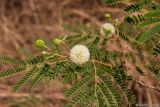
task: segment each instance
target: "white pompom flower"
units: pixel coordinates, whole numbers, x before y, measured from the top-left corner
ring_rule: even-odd
[[[82,45],[75,45],[71,50],[70,55],[71,61],[73,61],[75,63],[80,65],[85,63],[89,61],[90,57],[90,53],[88,48],[86,46]]]
[[[101,34],[105,34],[105,32],[108,32],[112,34],[115,34],[115,30],[116,32],[114,25],[110,23],[106,23],[102,25],[101,30]]]

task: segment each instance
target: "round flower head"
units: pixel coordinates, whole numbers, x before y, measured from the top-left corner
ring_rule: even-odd
[[[44,47],[45,43],[42,39],[38,39],[37,41],[36,39],[35,45],[40,48]]]
[[[112,34],[115,34],[115,29],[114,25],[113,25],[110,23],[106,23],[102,25],[101,30],[101,34],[105,34],[105,32],[108,32]]]
[[[89,58],[90,58],[90,54],[88,48],[86,46],[82,45],[78,45],[74,46],[71,50],[70,55],[71,60],[75,63],[78,64],[83,64],[87,62],[88,62]]]
[[[56,45],[58,45],[62,43],[64,41],[59,39],[57,39],[57,38],[53,40],[53,43]]]
[[[111,16],[108,12],[106,15],[105,13],[105,17],[106,19],[111,18]]]

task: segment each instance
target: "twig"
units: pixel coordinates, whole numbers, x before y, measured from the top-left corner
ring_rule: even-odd
[[[150,91],[151,90],[147,88],[145,89],[146,91],[147,97],[149,105],[152,107],[152,99]]]
[[[113,65],[105,63],[101,61],[95,60],[94,61],[94,62],[108,67],[111,67]]]
[[[160,88],[148,85],[143,83],[143,82],[132,77],[132,81],[133,79],[134,81],[142,86],[152,89],[156,90],[160,92]]]
[[[0,93],[0,98],[18,98],[29,97],[33,97],[31,96],[38,98],[43,99],[43,98],[55,100],[65,100],[64,95],[63,97],[62,93],[57,93],[46,95],[48,94],[41,95],[43,94],[36,94],[22,93],[15,93],[7,92],[9,93],[3,92]]]

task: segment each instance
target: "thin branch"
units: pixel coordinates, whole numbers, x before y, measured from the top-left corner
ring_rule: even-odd
[[[42,99],[47,98],[45,99],[59,100],[65,100],[64,95],[63,97],[62,93],[56,93],[47,95],[49,94],[47,94],[41,95],[43,94],[36,94],[22,93],[15,93],[7,92],[9,93],[3,92],[0,93],[0,98],[17,98],[30,97],[34,97]]]
[[[156,90],[160,92],[160,88],[148,85],[143,83],[143,82],[132,77],[132,81],[133,80],[140,85],[148,88]]]
[[[94,62],[105,66],[107,67],[111,67],[113,65],[105,63],[101,61],[95,60],[94,58]],[[93,60],[92,59],[92,61],[93,61]]]
[[[94,70],[95,82],[95,95],[97,98],[97,93],[96,95],[97,91],[96,87],[97,85],[97,70],[94,60],[91,62],[93,62]]]

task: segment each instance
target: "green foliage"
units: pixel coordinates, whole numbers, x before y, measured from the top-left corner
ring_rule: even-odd
[[[37,87],[40,83],[46,79],[54,80],[58,77],[62,77],[65,84],[72,83],[72,88],[66,91],[65,94],[68,98],[69,104],[68,102],[67,106],[72,107],[79,106],[90,107],[95,104],[98,107],[120,107],[127,106],[131,107],[135,105],[135,97],[132,92],[128,88],[128,81],[132,80],[132,77],[128,76],[126,69],[123,62],[121,58],[122,56],[131,59],[136,69],[139,74],[143,75],[143,68],[139,65],[136,64],[136,60],[135,55],[140,59],[142,65],[145,59],[143,51],[143,47],[139,45],[134,41],[136,38],[134,34],[138,30],[135,26],[131,26],[125,23],[118,26],[119,32],[119,36],[123,38],[126,41],[132,44],[136,52],[134,53],[130,52],[124,54],[121,52],[108,51],[105,47],[108,41],[108,37],[105,37],[102,43],[102,48],[98,48],[101,38],[101,34],[100,36],[99,31],[95,31],[91,28],[79,29],[77,33],[69,36],[64,36],[67,37],[63,40],[63,44],[57,45],[58,44],[53,43],[53,40],[44,40],[45,44],[45,48],[43,50],[39,50],[42,54],[38,56],[34,56],[32,53],[25,49],[21,49],[20,52],[26,56],[26,59],[19,62],[15,62],[18,60],[11,59],[7,57],[3,57],[1,58],[3,62],[11,62],[17,67],[0,73],[0,78],[11,76],[16,74],[22,71],[26,71],[24,75],[13,87],[13,91],[17,91],[23,88],[26,84],[30,84],[28,88],[32,90],[33,88]],[[82,65],[78,65],[74,63],[70,60],[69,56],[61,53],[61,49],[60,46],[63,45],[66,49],[71,48],[77,44],[82,44],[87,46],[90,52],[90,60],[86,63]],[[156,66],[146,65],[145,67],[150,70],[154,73],[159,77],[159,68]],[[69,25],[65,27],[70,29],[73,25]],[[58,38],[62,41],[63,36]],[[154,51],[159,47],[155,46]],[[134,30],[127,30],[128,26],[129,28]],[[65,47],[66,45],[69,47]]]
[[[124,2],[128,0],[106,0],[104,1],[108,4],[114,4]]]
[[[48,77],[52,80],[56,79],[56,78],[59,74],[63,72],[64,68],[63,70],[64,64],[64,62],[59,62],[61,63],[56,63],[56,65],[54,67],[50,68],[48,73],[45,75]]]
[[[74,107],[78,104],[82,105],[86,107],[91,107],[92,104],[95,100],[98,107],[103,107],[107,106],[114,107],[120,106],[121,101],[122,103],[120,92],[122,91],[117,89],[119,85],[120,84],[117,84],[112,76],[112,75],[108,74],[106,75],[107,72],[111,72],[111,69],[106,67],[97,66],[99,70],[93,73],[92,72],[87,75],[83,80],[75,84],[71,89],[66,92],[67,97],[69,97],[71,101],[68,106],[70,107]],[[127,103],[123,103],[124,105]],[[125,99],[128,100],[130,99]],[[96,78],[95,76],[96,74]],[[111,78],[112,77],[112,80]]]
[[[137,43],[143,44],[143,43],[148,41],[152,39],[159,30],[160,26],[159,25],[160,20],[159,19],[159,14],[158,14],[160,11],[160,9],[159,8],[155,8],[157,9],[154,9],[142,15],[133,15],[133,17],[126,17],[126,18],[125,20],[130,23],[137,24],[139,25],[137,26],[142,28],[145,27],[150,26],[152,25],[153,27],[149,30],[144,33],[141,34],[137,41],[139,42]]]
[[[160,9],[158,3],[157,3],[153,0],[140,0],[136,2],[131,4],[131,5],[128,6],[123,10],[129,13],[129,16],[126,16],[125,21],[131,24],[135,24],[142,28],[145,27],[152,26],[152,29],[151,29],[144,33],[140,34],[138,39],[137,40],[138,43],[141,44],[142,44],[150,40],[155,36],[156,36],[156,34],[159,30],[159,25],[160,21],[159,16],[160,18],[159,12],[160,14]],[[122,1],[120,0],[106,0],[106,3],[114,4],[115,3],[119,3]],[[134,15],[136,14],[132,14],[130,13],[139,12],[139,14],[141,9],[143,9],[147,12],[144,13],[143,11],[144,14],[140,14]]]
[[[32,59],[36,57],[32,54],[34,53],[32,53],[28,50],[25,48],[20,48],[18,51],[19,53],[29,59]]]
[[[131,18],[131,16],[127,16],[125,19],[125,21],[131,24],[138,24],[144,21],[145,21],[145,19],[143,15],[138,14],[137,16],[135,15],[134,14]]]
[[[145,42],[150,40],[160,29],[160,25],[159,24],[157,25],[151,29],[147,31],[144,33],[139,37],[137,42],[141,44],[143,44]]]
[[[124,9],[126,12],[134,12],[138,11],[144,7],[145,6],[152,2],[154,0],[138,0],[138,2],[137,2],[133,4],[132,4]]]
[[[154,62],[151,63],[145,66],[146,68],[155,74],[157,78],[160,78],[160,65],[158,63]]]
[[[96,105],[101,107],[106,106],[117,107],[121,105],[122,103],[126,105],[133,103],[128,96],[133,96],[124,91],[128,90],[127,89],[127,83],[125,88],[124,84],[121,86],[121,83],[124,83],[128,78],[124,70],[124,66],[112,67],[112,62],[116,62],[117,57],[117,53],[97,48],[100,40],[99,30],[93,33],[93,29],[83,30],[83,34],[78,34],[71,36],[67,36],[64,41],[64,43],[68,43],[70,48],[71,47],[77,44],[83,44],[87,45],[90,51],[91,59],[90,61],[82,65],[77,65],[70,61],[70,59],[57,51],[62,50],[54,44],[53,41],[45,40],[46,49],[41,51],[42,53],[40,56],[35,56],[31,54],[28,50],[24,49],[20,50],[20,54],[21,53],[26,55],[26,59],[22,60],[25,62],[24,68],[18,68],[9,70],[6,72],[0,72],[1,77],[7,77],[16,74],[21,71],[25,71],[24,75],[13,87],[13,91],[17,91],[21,89],[25,84],[29,84],[29,88],[32,89],[36,87],[40,83],[47,78],[53,80],[58,76],[62,77],[65,84],[71,81],[73,87],[66,92],[66,96],[70,99],[69,100],[68,106],[72,106],[74,107],[77,105],[81,106],[90,107],[96,102]],[[107,42],[104,40],[103,46],[104,48]],[[79,76],[83,78],[80,81],[78,78]],[[90,35],[86,34],[90,31]],[[123,96],[119,95],[123,92]],[[46,54],[43,54],[44,50]],[[32,81],[28,80],[32,79]],[[125,98],[125,100],[121,99]]]
[[[137,54],[141,61],[144,61],[144,55],[143,50],[141,46],[137,46],[136,48]]]
[[[35,77],[32,81],[30,87],[30,89],[32,89],[36,87],[42,80],[47,72],[49,71],[49,67],[51,67],[47,64],[45,64],[40,70],[40,72],[39,70]],[[30,75],[30,74],[29,73],[29,75]]]
[[[144,74],[143,70],[139,67],[137,65],[136,69],[141,75],[145,75]]]
[[[15,59],[7,56],[1,55],[0,56],[0,62],[6,63],[9,64],[20,65],[24,66],[22,65],[25,65],[25,62],[20,60]]]
[[[27,81],[36,73],[34,72],[38,69],[34,66],[30,68],[28,72],[27,70],[27,72],[19,82],[15,84],[17,85],[13,86],[13,91],[15,91],[20,90],[22,86],[24,86]]]
[[[157,56],[158,55],[160,54],[160,43],[154,47],[153,50],[153,55]]]
[[[31,59],[27,59],[25,62],[30,65],[36,64],[44,62],[44,57],[42,56],[39,56],[35,57]]]
[[[16,74],[25,70],[25,67],[14,67],[16,68],[9,69],[2,72],[0,72],[0,78],[4,78],[15,75]]]

